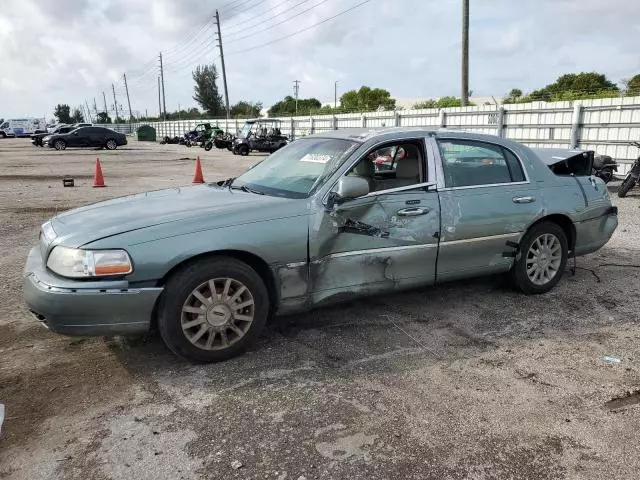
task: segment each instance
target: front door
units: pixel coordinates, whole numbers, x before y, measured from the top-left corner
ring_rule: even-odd
[[[500,145],[487,142],[454,138],[449,139],[440,137],[437,141],[438,151],[441,158],[444,175],[445,187],[440,189],[442,212],[441,239],[438,261],[437,280],[442,281],[510,270],[514,259],[507,255],[515,250],[506,242],[517,242],[542,208],[542,203],[537,186],[530,183],[520,161],[514,153]]]
[[[341,203],[331,210],[318,212],[311,218],[310,233],[310,284],[313,304],[326,303],[342,299],[350,295],[371,293],[433,283],[438,249],[439,222],[440,216],[438,194],[427,187],[428,169],[424,139],[398,141],[376,147],[365,155],[346,175],[365,177],[370,186],[368,195]],[[380,158],[390,153],[394,156],[384,165],[380,165]]]

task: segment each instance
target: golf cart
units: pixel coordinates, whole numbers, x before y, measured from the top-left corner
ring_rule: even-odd
[[[230,151],[232,151],[234,141],[236,137],[230,133],[225,133],[221,131],[220,133],[215,135],[212,139],[205,143],[204,147],[206,151],[211,150],[214,146],[218,149],[227,149]]]
[[[234,140],[232,152],[237,155],[247,156],[251,151],[255,151],[272,153],[286,145],[288,142],[288,138],[282,134],[280,129],[281,121],[277,119],[261,118],[246,121],[238,137]]]

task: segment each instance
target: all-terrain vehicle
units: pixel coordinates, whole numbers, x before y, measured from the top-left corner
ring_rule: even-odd
[[[184,137],[185,139],[184,144],[188,147],[199,145],[199,146],[204,147],[213,136],[224,133],[217,125],[213,126],[209,123],[205,123],[201,124],[198,124],[194,130],[185,133]]]
[[[280,129],[281,121],[276,119],[260,118],[246,121],[240,133],[233,143],[232,153],[245,156],[252,151],[266,152],[272,153],[286,145],[288,142],[288,138],[282,134]]]
[[[218,149],[227,149],[232,152],[234,141],[236,136],[228,132],[226,133],[222,133],[218,135],[215,135],[213,139],[209,142],[205,144],[205,150],[210,150],[214,146]]]

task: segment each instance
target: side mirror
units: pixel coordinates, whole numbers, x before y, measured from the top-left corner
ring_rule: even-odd
[[[353,199],[367,195],[370,190],[368,181],[364,178],[353,176],[342,176],[338,182],[334,190],[329,194],[327,207],[333,210],[334,205],[342,203],[348,200]]]

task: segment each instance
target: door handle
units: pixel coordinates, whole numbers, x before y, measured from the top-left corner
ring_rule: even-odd
[[[429,212],[430,210],[429,208],[419,207],[413,207],[409,208],[405,208],[397,211],[398,216],[414,216],[423,215]]]
[[[519,204],[532,203],[536,201],[535,197],[529,196],[524,196],[522,197],[513,197],[512,201],[515,203]]]

